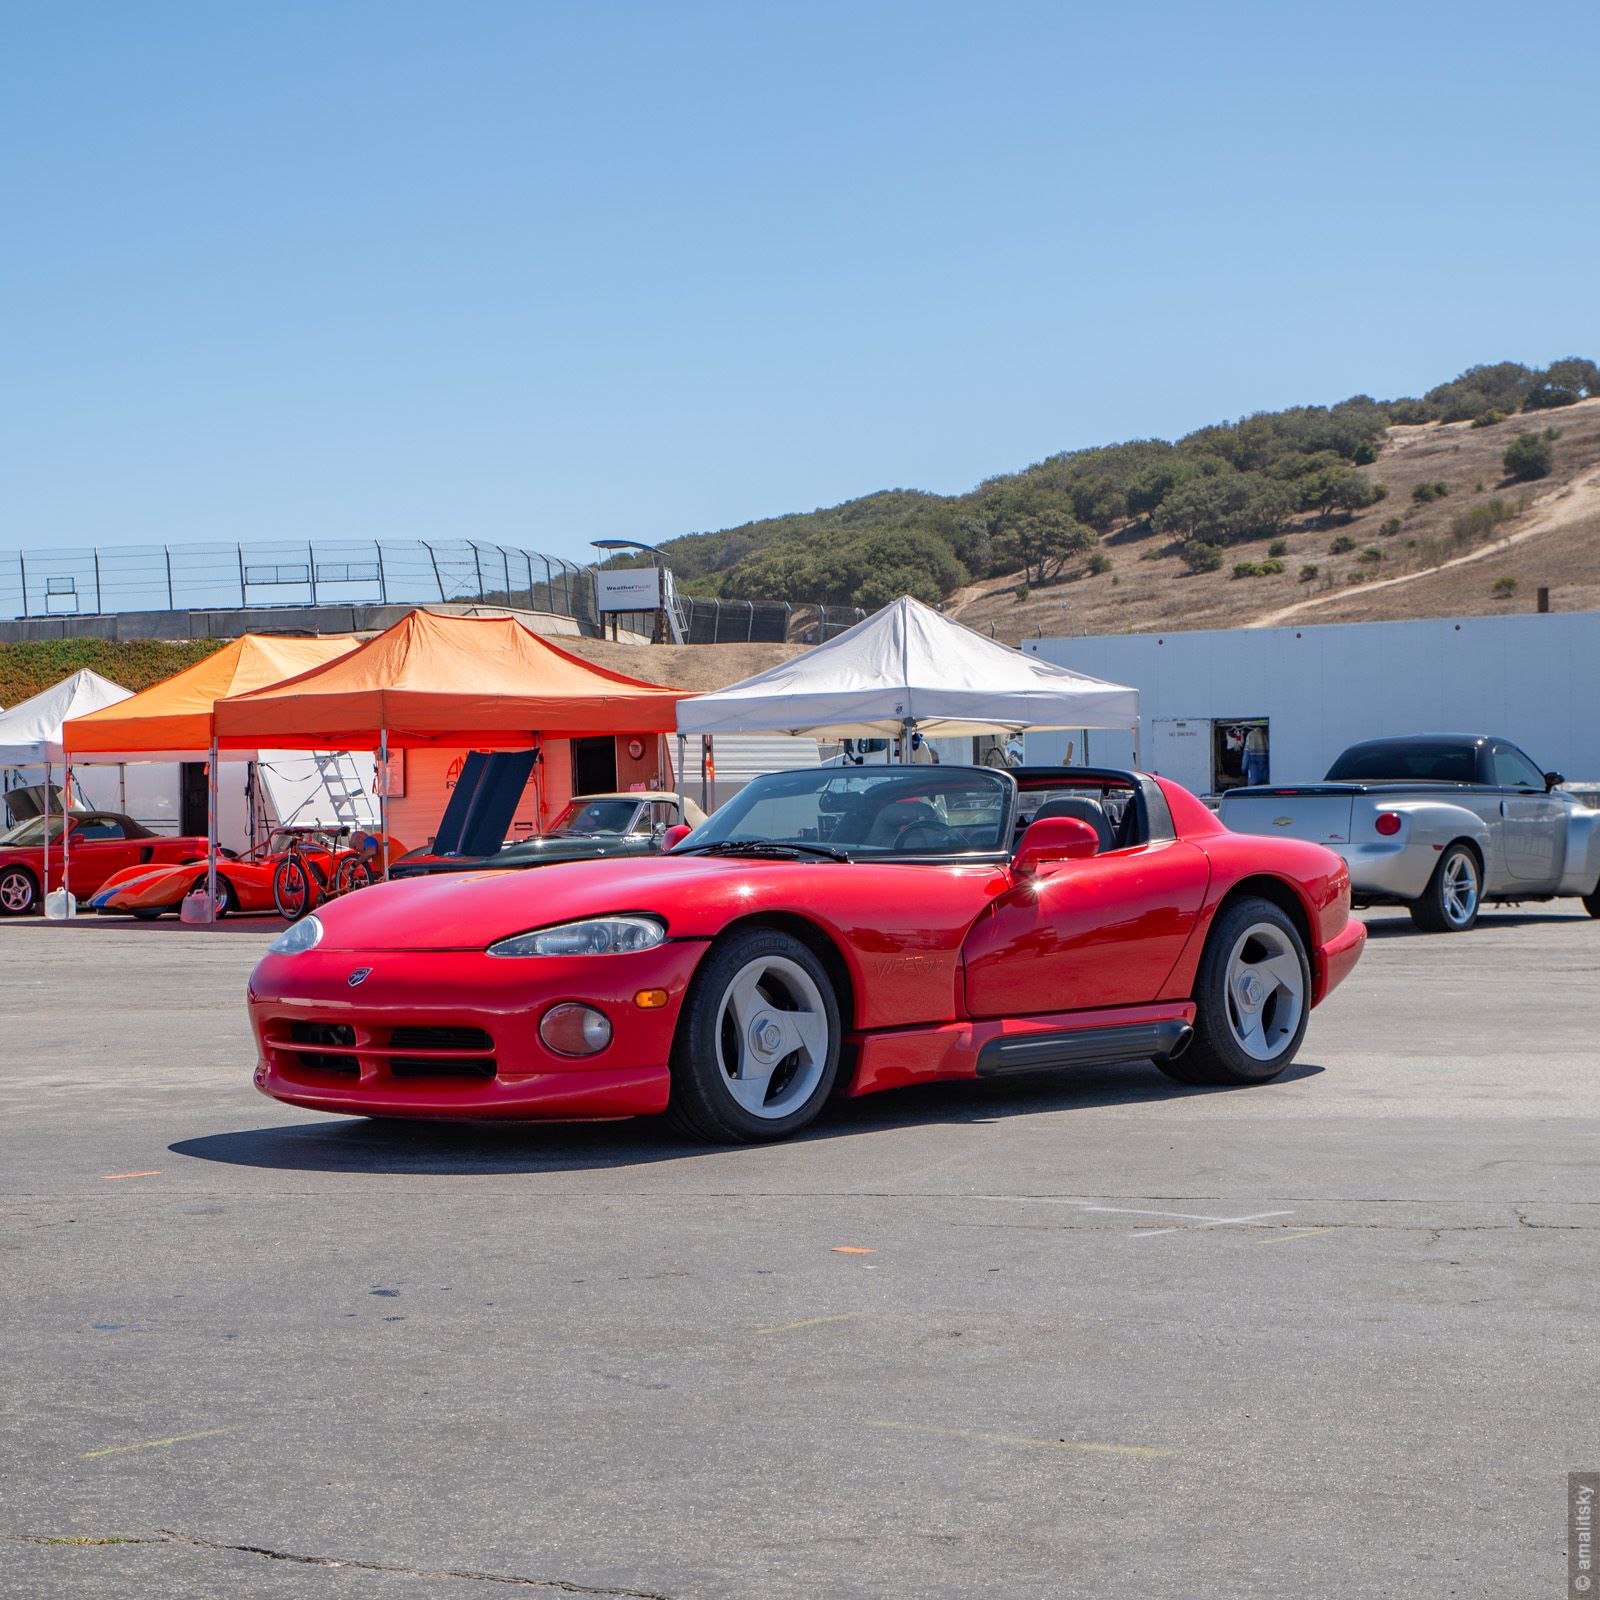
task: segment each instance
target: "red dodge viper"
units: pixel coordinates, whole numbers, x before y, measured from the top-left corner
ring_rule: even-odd
[[[662,856],[553,865],[536,873],[482,871],[381,885],[330,905],[281,934],[252,974],[248,999],[261,1055],[254,1079],[263,1092],[304,1108],[390,1117],[592,1119],[668,1111],[694,1136],[727,1142],[780,1138],[808,1125],[831,1095],[1145,1058],[1184,1083],[1253,1084],[1277,1077],[1297,1054],[1311,1011],[1356,964],[1366,931],[1349,917],[1349,880],[1341,858],[1310,842],[1232,834],[1189,792],[1159,777],[1105,770],[900,767],[801,770],[759,778]]]

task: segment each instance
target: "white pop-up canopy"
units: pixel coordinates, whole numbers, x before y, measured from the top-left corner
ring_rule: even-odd
[[[840,737],[899,737],[910,725],[927,737],[1052,728],[1138,729],[1139,691],[1070,671],[980,636],[910,597],[902,597],[823,645],[727,688],[679,702],[676,721],[680,735],[767,731]]]
[[[28,766],[63,760],[62,724],[72,718],[82,716],[130,698],[132,692],[88,669],[83,669],[0,714],[0,766]]]

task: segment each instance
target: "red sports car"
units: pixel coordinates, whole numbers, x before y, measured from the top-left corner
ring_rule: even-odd
[[[126,868],[142,865],[188,862],[205,856],[208,846],[205,837],[158,835],[126,815],[106,812],[72,812],[70,889],[81,900],[99,890],[108,877]],[[0,915],[21,915],[39,910],[44,891],[45,818],[35,815],[0,833]],[[50,818],[49,890],[61,887],[64,864],[62,815],[53,812]]]
[[[378,886],[331,905],[280,935],[251,976],[249,1002],[260,1051],[257,1086],[300,1107],[389,1117],[593,1119],[668,1111],[693,1135],[724,1142],[775,1139],[805,1127],[833,1093],[857,1095],[903,1085],[1147,1059],[1185,1083],[1254,1084],[1277,1077],[1296,1055],[1311,1010],[1356,964],[1366,929],[1351,919],[1344,862],[1315,843],[1232,834],[1187,790],[1157,777],[1116,771],[902,766],[796,771],[759,778],[663,856],[554,865],[537,872],[471,872]]]

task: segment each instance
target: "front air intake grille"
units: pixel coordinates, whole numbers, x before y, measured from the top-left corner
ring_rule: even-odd
[[[464,1056],[435,1056],[417,1057],[391,1056],[388,1060],[389,1071],[394,1077],[411,1078],[444,1077],[489,1080],[496,1076],[496,1065],[492,1058]]]
[[[357,1043],[354,1029],[349,1024],[305,1021],[296,1021],[291,1024],[290,1037],[294,1043],[351,1048]]]
[[[490,1035],[480,1028],[462,1025],[407,1025],[394,1028],[389,1036],[390,1047],[396,1050],[435,1050],[464,1053],[477,1052],[491,1052],[494,1047]]]
[[[356,1055],[301,1050],[294,1053],[294,1058],[304,1069],[349,1076],[359,1076],[359,1064]]]

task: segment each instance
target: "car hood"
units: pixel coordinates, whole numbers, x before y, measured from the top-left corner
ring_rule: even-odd
[[[344,950],[475,950],[520,932],[587,917],[626,912],[651,912],[665,918],[670,932],[687,931],[689,912],[740,898],[755,874],[821,874],[887,870],[879,868],[739,857],[651,856],[555,863],[535,873],[515,870],[449,873],[374,885],[317,909],[324,931],[322,948]]]

